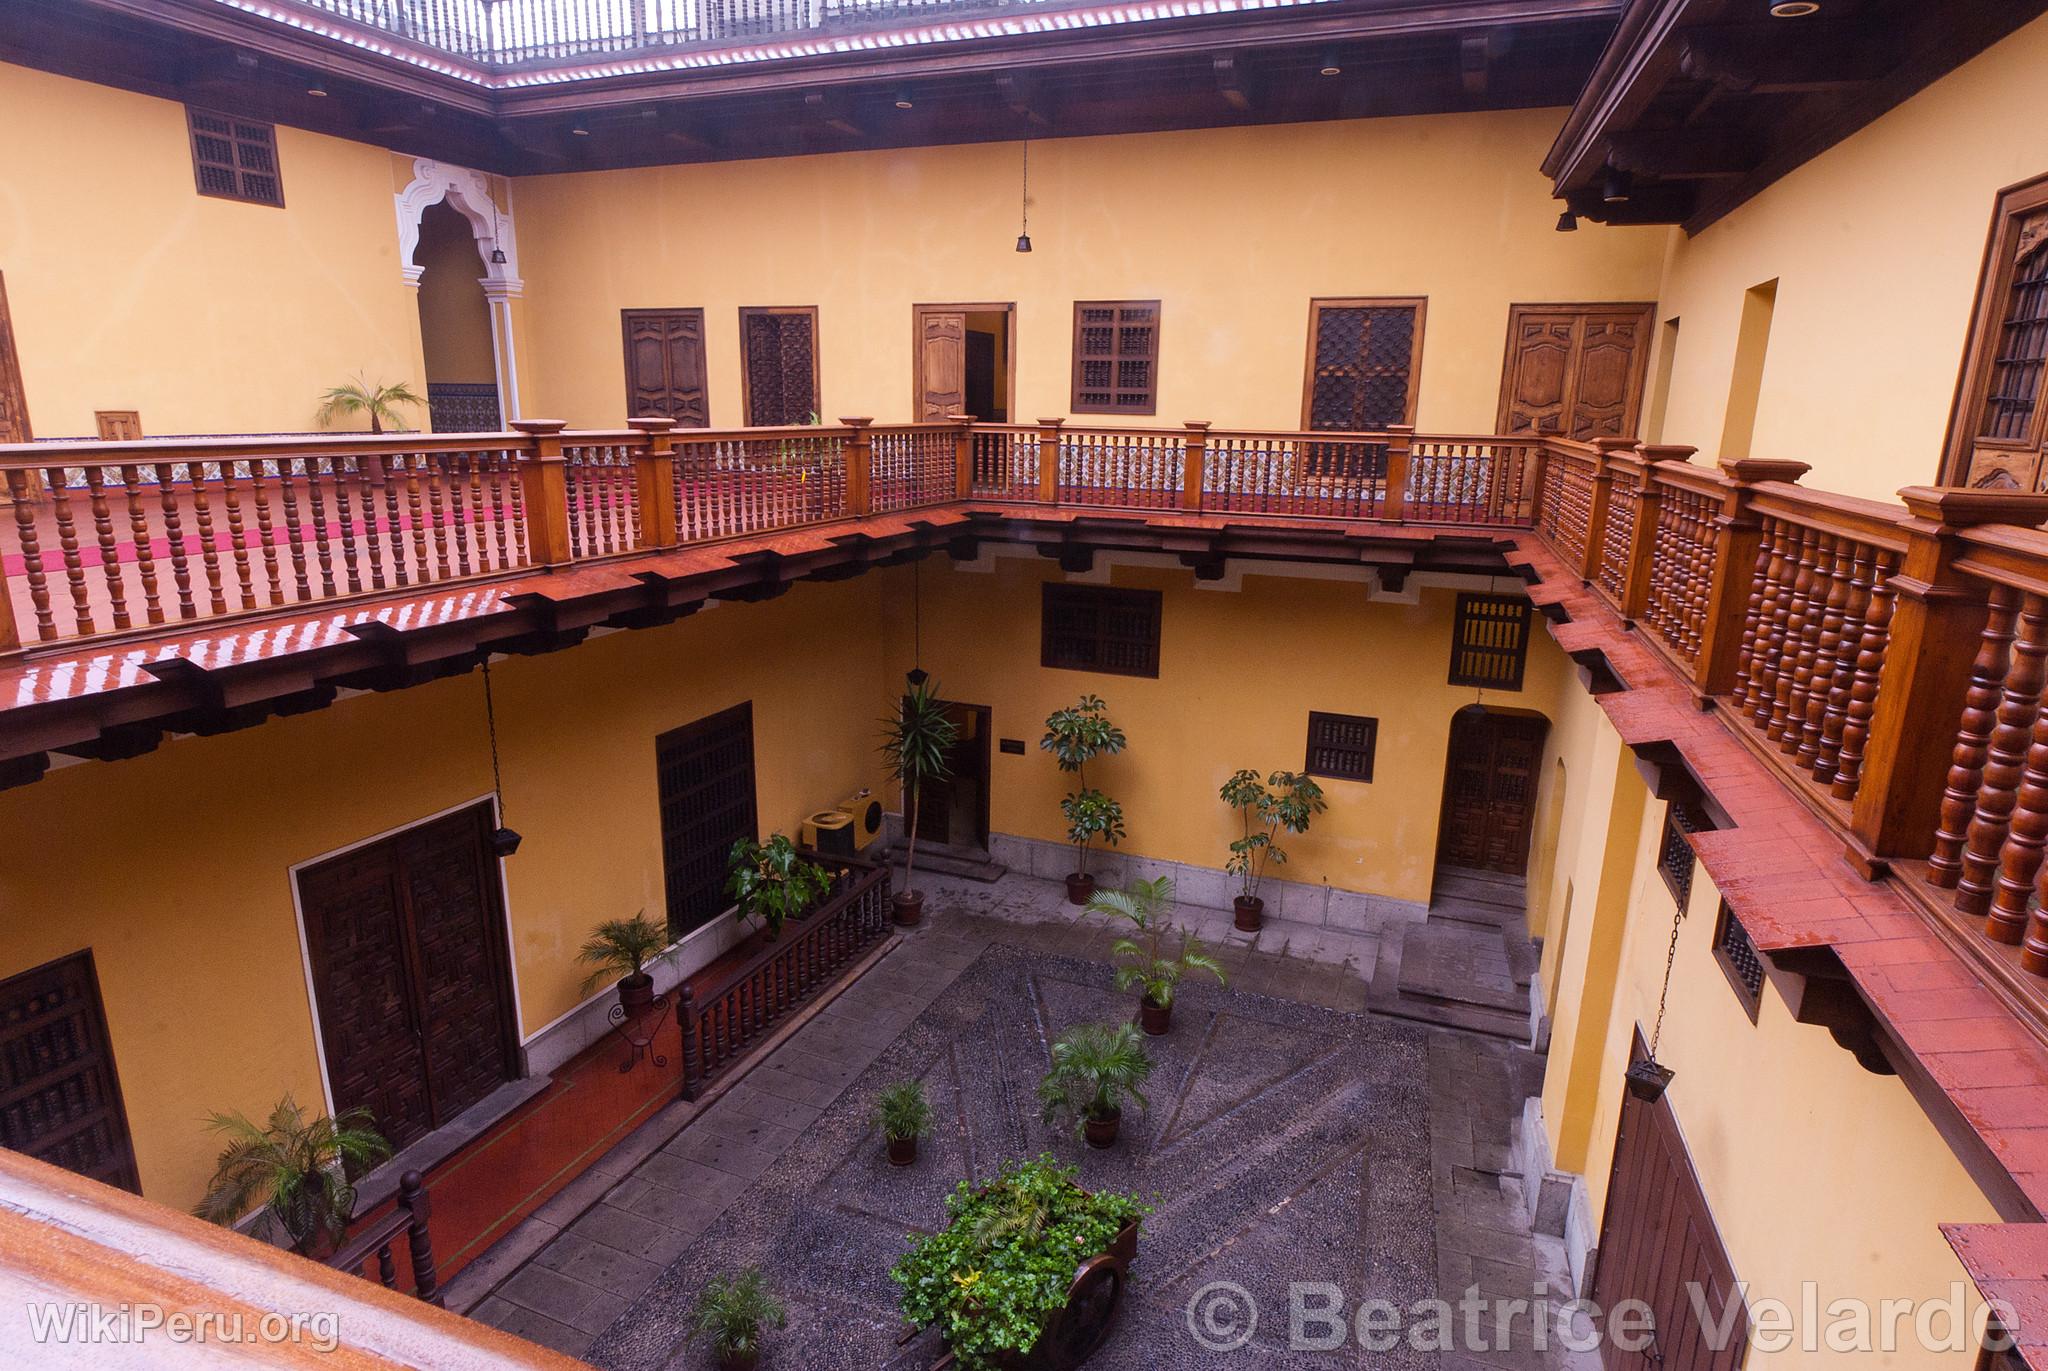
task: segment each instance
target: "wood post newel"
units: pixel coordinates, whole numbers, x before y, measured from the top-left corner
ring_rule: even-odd
[[[687,1101],[695,1101],[703,1091],[703,1067],[701,1059],[699,1036],[700,1031],[692,991],[687,982],[678,987],[678,1014],[682,1043],[682,1075],[681,1098]]]
[[[1910,516],[1900,525],[1908,537],[1904,558],[1889,583],[1895,601],[1851,815],[1851,858],[1868,876],[1882,873],[1888,860],[1926,857],[1933,850],[1961,708],[1989,613],[1989,587],[1956,569],[1961,529],[1988,524],[2038,525],[2048,520],[2048,494],[1909,486],[1899,492]]]
[[[566,462],[561,434],[567,426],[564,420],[523,419],[512,421],[512,428],[529,439],[529,446],[520,456],[519,471],[527,531],[527,544],[530,561],[538,567],[568,564],[572,555],[569,529]]]
[[[675,450],[673,432],[675,419],[665,416],[645,416],[628,419],[628,425],[646,435],[644,445],[635,450],[636,490],[642,523],[642,548],[656,549],[674,547],[678,541],[675,492]]]
[[[1049,506],[1057,503],[1061,435],[1065,418],[1039,418],[1039,482],[1038,501]]]
[[[1400,522],[1405,518],[1405,500],[1409,482],[1414,429],[1411,424],[1389,425],[1385,462],[1384,485],[1381,502],[1381,517],[1387,521]]]
[[[400,1177],[396,1203],[408,1212],[408,1249],[415,1282],[415,1295],[420,1299],[439,1306],[444,1304],[444,1296],[441,1291],[430,1232],[431,1204],[421,1173],[410,1169]]]
[[[1632,622],[1642,616],[1648,608],[1657,529],[1665,489],[1653,479],[1658,462],[1687,463],[1698,449],[1687,445],[1637,444],[1632,455],[1637,466],[1637,493],[1630,533],[1629,552],[1621,610],[1625,619]]]
[[[971,498],[973,491],[973,435],[976,416],[960,414],[950,416],[956,425],[956,471],[955,496],[958,500],[965,501]]]
[[[1607,525],[1615,469],[1618,462],[1629,460],[1636,440],[1619,438],[1600,438],[1594,440],[1596,452],[1588,509],[1587,529],[1578,570],[1583,581],[1589,584],[1596,578],[1604,552]]]
[[[872,441],[871,428],[874,421],[871,416],[840,417],[839,422],[852,430],[844,449],[847,511],[850,517],[866,517],[871,511]]]
[[[1694,678],[1695,699],[1702,709],[1734,687],[1740,666],[1745,618],[1757,569],[1757,557],[1762,538],[1762,523],[1753,510],[1754,487],[1767,482],[1796,483],[1810,468],[1810,464],[1786,459],[1742,458],[1719,463],[1728,481],[1721,511],[1715,516],[1712,570]]]
[[[1207,434],[1212,421],[1183,421],[1186,432],[1181,508],[1198,513],[1202,508]]]

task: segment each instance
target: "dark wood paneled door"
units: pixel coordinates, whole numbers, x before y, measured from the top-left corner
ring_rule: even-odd
[[[1638,429],[1654,311],[1653,305],[1512,305],[1496,431],[1506,434],[1550,433],[1585,442],[1604,437],[1635,437]]]
[[[0,981],[0,1146],[140,1194],[139,1178],[104,1017],[93,958],[88,949]]]
[[[709,422],[706,374],[704,316],[702,309],[622,310],[628,417],[665,416],[674,419],[679,427],[706,427]]]
[[[20,360],[7,302],[4,277],[0,275],[0,443],[24,443],[33,439],[23,387]]]
[[[917,831],[919,841],[985,849],[988,841],[989,777],[989,728],[990,710],[988,706],[946,702],[947,713],[957,732],[947,757],[947,777],[925,782],[919,800]]]
[[[940,420],[954,414],[966,413],[966,314],[960,311],[920,308],[917,312],[918,335],[916,360],[919,392],[916,418],[920,421]]]
[[[1733,1371],[1743,1363],[1747,1342],[1747,1322],[1731,1262],[1714,1223],[1668,1095],[1652,1105],[1624,1095],[1613,1169],[1594,1277],[1593,1301],[1600,1309],[1613,1310],[1623,1301],[1641,1300],[1652,1312],[1653,1330],[1645,1348],[1618,1347],[1614,1338],[1602,1339],[1605,1371],[1646,1371],[1682,1367],[1705,1371]],[[1637,1035],[1635,1057],[1645,1055]]]
[[[750,701],[663,734],[656,739],[658,790],[668,922],[671,934],[678,937],[708,922],[732,904],[725,892],[731,847],[737,839],[758,835]]]
[[[1535,792],[1547,722],[1540,717],[1494,713],[1476,706],[1460,711],[1452,721],[1438,853],[1439,864],[1518,875],[1525,875],[1535,804]]]
[[[516,1074],[517,1050],[499,875],[488,841],[493,819],[489,805],[478,805],[400,832],[299,871],[298,884],[330,1088],[336,1109],[367,1108],[394,1146],[402,1146],[449,1121]]]

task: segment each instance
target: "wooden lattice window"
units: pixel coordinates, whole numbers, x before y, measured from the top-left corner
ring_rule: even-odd
[[[1309,714],[1305,770],[1310,775],[1349,781],[1368,782],[1372,780],[1376,747],[1377,719],[1368,717],[1313,711]]]
[[[1981,438],[2022,442],[2032,431],[2042,389],[2044,365],[2048,365],[2048,212],[2042,212],[2023,225],[2003,319],[1993,345],[1990,381],[1977,433]]]
[[[2036,490],[2048,488],[2048,404],[2043,401],[2048,386],[2048,175],[2001,191],[1996,203],[1944,455],[1942,482],[1978,488]]]
[[[818,311],[814,306],[793,307],[743,307],[740,311],[743,364],[743,406],[748,426],[762,426],[816,423],[819,411]]]
[[[745,703],[658,736],[656,741],[658,790],[668,919],[671,933],[678,937],[706,923],[731,906],[725,892],[731,847],[737,839],[758,836],[751,703]]]
[[[280,207],[284,205],[274,125],[187,107],[188,124],[197,188],[200,194]]]
[[[1462,593],[1457,596],[1451,659],[1448,680],[1450,685],[1511,690],[1522,689],[1531,623],[1530,602],[1520,597],[1479,593]]]
[[[103,1013],[91,952],[83,950],[0,982],[0,1146],[140,1194],[136,1164]]]
[[[1041,663],[1044,667],[1154,678],[1159,675],[1161,595],[1153,591],[1047,582],[1043,587]]]
[[[1382,431],[1394,424],[1413,424],[1416,405],[1415,377],[1419,374],[1425,303],[1424,299],[1321,299],[1310,301],[1308,374],[1304,394],[1303,425],[1305,429],[1328,431]]]
[[[1753,1023],[1757,1019],[1766,973],[1760,956],[1746,929],[1725,899],[1719,906],[1714,941],[1715,956]]]
[[[1668,803],[1658,856],[1658,869],[1680,909],[1685,909],[1689,900],[1695,863],[1695,854],[1687,836],[1713,827],[1698,803],[1675,797]]]
[[[1079,413],[1154,414],[1156,410],[1161,302],[1156,301],[1076,302],[1074,324],[1072,410]]]

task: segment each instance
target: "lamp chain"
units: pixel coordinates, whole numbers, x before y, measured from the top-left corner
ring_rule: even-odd
[[[490,752],[493,774],[493,790],[497,805],[499,826],[506,826],[506,808],[503,796],[489,657],[485,656],[482,666]]]
[[[1686,912],[1680,905],[1675,911],[1672,931],[1667,953],[1667,959],[1651,1043],[1649,1047],[1649,1060],[1656,1061],[1662,1026],[1671,983],[1680,934],[1680,929]]]

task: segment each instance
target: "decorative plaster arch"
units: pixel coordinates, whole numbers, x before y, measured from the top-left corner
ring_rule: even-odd
[[[496,285],[504,295],[520,295],[516,236],[508,188],[506,205],[496,206],[486,175],[470,169],[421,158],[414,161],[414,180],[394,196],[402,272],[407,285],[418,286],[424,269],[413,261],[418,247],[422,215],[429,206],[444,201],[470,223],[483,269],[487,293]],[[494,245],[506,254],[503,264],[489,260]]]

